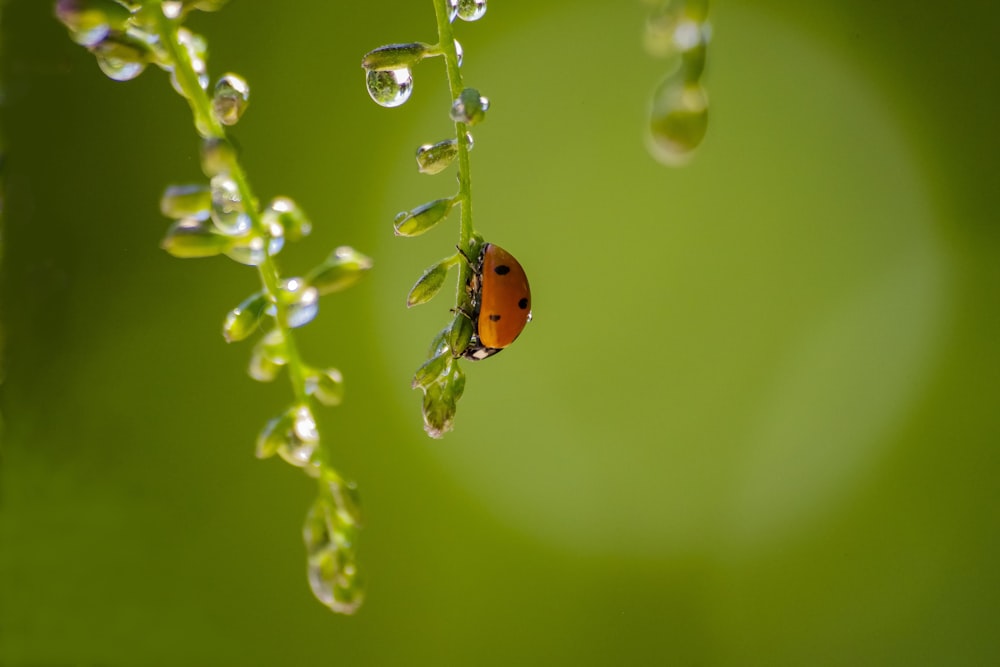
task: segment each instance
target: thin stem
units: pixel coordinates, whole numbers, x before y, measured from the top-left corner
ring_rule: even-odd
[[[211,138],[227,139],[225,128],[212,113],[212,102],[207,92],[201,86],[186,49],[180,47],[177,37],[177,22],[166,17],[159,6],[160,2],[156,1],[151,4],[152,14],[157,17],[156,24],[159,40],[173,65],[174,74],[192,110],[197,127]],[[265,258],[257,268],[264,290],[274,298],[276,309],[276,325],[283,337],[288,363],[289,376],[296,402],[303,405],[309,405],[309,398],[306,390],[305,367],[291,329],[287,324],[288,306],[280,297],[281,281],[275,260],[270,254],[265,254]],[[258,209],[258,201],[254,195],[243,167],[236,159],[229,167],[229,174],[236,185],[251,223],[253,233],[267,239],[267,232]]]
[[[468,135],[468,126],[461,122],[455,122],[455,130],[458,148],[459,190],[457,197],[461,202],[460,248],[471,256],[471,240],[473,235],[472,196]],[[451,99],[456,100],[464,89],[463,77],[459,66],[452,25],[449,19],[449,0],[433,0],[438,28],[438,47],[444,55]],[[464,263],[459,275],[459,296],[468,281],[472,267]]]

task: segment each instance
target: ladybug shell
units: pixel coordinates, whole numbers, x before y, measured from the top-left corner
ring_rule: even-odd
[[[476,328],[476,337],[464,355],[475,360],[485,358],[512,344],[530,319],[531,309],[530,287],[525,273],[519,262],[509,253],[501,247],[487,243],[483,248],[474,278],[473,299],[476,306],[474,321]]]

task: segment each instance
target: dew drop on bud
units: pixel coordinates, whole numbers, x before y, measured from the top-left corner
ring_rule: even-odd
[[[115,81],[127,81],[133,79],[143,72],[149,59],[149,47],[143,42],[123,33],[113,32],[108,34],[96,44],[90,47],[96,58],[98,65],[104,74]]]
[[[458,18],[468,22],[479,20],[487,12],[487,5],[486,0],[458,0],[457,7]]]
[[[193,69],[197,76],[198,84],[203,90],[208,88],[209,83],[206,60],[207,54],[207,43],[202,36],[192,32],[186,28],[182,27],[177,32],[177,40],[186,53]],[[179,95],[186,96],[182,86],[176,76],[176,72],[172,70],[170,76],[171,84]]]
[[[448,16],[449,22],[454,22],[457,16],[458,10],[459,0],[448,0]]]
[[[295,277],[282,281],[277,297],[285,307],[285,324],[291,328],[298,328],[312,321],[318,313],[318,305],[319,293],[317,289],[305,282],[302,278]],[[276,314],[277,310],[273,306],[268,314]]]
[[[206,185],[198,184],[188,184],[186,185],[172,185],[167,188],[161,198],[160,207],[161,213],[166,217],[174,219],[180,219],[188,217],[199,219],[208,219],[211,202],[211,195],[210,190]]]
[[[454,42],[458,66],[461,67],[463,63],[464,55],[463,48],[456,38]]]
[[[416,153],[416,159],[419,171],[426,174],[436,174],[447,168],[454,160],[458,153],[458,147],[456,139],[449,139],[432,144],[425,144],[419,147]]]
[[[247,233],[245,236],[236,238],[231,244],[225,253],[228,257],[241,264],[249,266],[258,266],[264,262],[267,256],[265,249],[266,245],[264,239],[254,233]]]
[[[478,90],[467,88],[462,91],[457,99],[453,103],[450,112],[450,116],[454,121],[470,125],[474,125],[482,121],[485,117],[485,113],[489,108],[490,104],[489,99],[479,94]]]
[[[230,236],[242,236],[250,231],[251,221],[245,210],[236,182],[224,173],[211,178],[211,220],[221,232]]]
[[[306,393],[314,397],[322,404],[331,407],[337,406],[342,403],[344,395],[344,383],[342,374],[338,369],[330,368],[328,369],[316,369],[306,377]]]
[[[249,93],[249,87],[247,83],[242,77],[229,73],[220,78],[215,87],[212,102],[213,113],[218,121],[224,125],[231,126],[238,122],[248,105]]]
[[[93,46],[102,40],[113,30],[124,30],[130,15],[126,8],[109,0],[58,0],[55,4],[55,15],[69,30],[71,38],[78,44],[88,47]]]
[[[165,1],[161,4],[163,15],[169,19],[179,19],[184,8],[184,3],[179,0],[163,0]]]
[[[282,230],[284,237],[291,241],[297,241],[311,233],[311,223],[301,208],[292,200],[286,197],[275,197],[262,213],[262,222],[268,227],[279,226]],[[276,231],[272,229],[272,237]]]
[[[280,370],[287,362],[287,354],[284,339],[279,329],[274,329],[262,337],[254,347],[248,367],[248,373],[251,378],[260,382],[270,382],[274,380]]]
[[[674,79],[667,79],[654,94],[650,116],[649,135],[648,143],[651,154],[660,162],[668,166],[679,166],[685,164],[702,141],[707,130],[708,114],[708,101],[704,88],[696,83],[688,83]]]
[[[334,542],[327,547],[310,553],[308,557],[308,577],[311,589],[318,600],[336,613],[353,614],[362,604],[364,595],[353,551],[350,546],[342,546]]]
[[[376,70],[368,71],[366,75],[366,83],[369,94],[374,101],[381,106],[389,108],[398,107],[407,101],[412,93],[413,83],[412,73],[407,67],[389,70]]]
[[[201,148],[201,164],[203,173],[210,178],[230,171],[237,158],[236,151],[233,145],[226,139],[215,137],[208,137],[203,140]]]

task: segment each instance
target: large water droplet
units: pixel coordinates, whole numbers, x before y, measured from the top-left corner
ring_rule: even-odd
[[[486,0],[458,0],[457,9],[458,18],[467,21],[475,21],[480,19],[487,12],[487,4]]]
[[[412,93],[413,83],[412,72],[407,68],[389,70],[378,70],[368,71],[366,75],[366,83],[369,94],[374,101],[381,106],[390,108],[399,106],[407,101]]]
[[[149,47],[142,41],[119,32],[111,32],[91,48],[102,72],[110,78],[117,81],[127,81],[135,78],[144,71],[150,55]]]
[[[220,78],[215,87],[212,102],[213,113],[218,121],[224,125],[231,126],[238,122],[248,105],[249,93],[249,87],[247,83],[242,77],[229,73]]]
[[[245,210],[236,182],[227,174],[223,173],[211,178],[211,217],[213,222],[222,233],[232,236],[240,237],[248,233],[251,227],[251,221]]]
[[[707,130],[708,114],[708,101],[704,88],[696,83],[687,83],[681,80],[667,79],[654,94],[650,118],[649,146],[651,154],[660,162],[669,166],[677,166],[685,164],[702,141]]]

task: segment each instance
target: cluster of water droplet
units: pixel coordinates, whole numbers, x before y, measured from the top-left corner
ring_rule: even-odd
[[[338,369],[309,367],[299,358],[289,332],[312,321],[318,313],[319,297],[352,286],[371,268],[372,260],[349,247],[340,247],[304,276],[281,280],[270,260],[289,242],[308,236],[312,225],[296,202],[280,196],[261,209],[253,196],[224,128],[238,123],[248,105],[250,88],[242,77],[230,73],[219,78],[210,96],[206,40],[180,24],[191,10],[213,11],[222,7],[226,0],[169,0],[148,3],[120,0],[57,0],[55,14],[66,25],[72,38],[94,54],[101,69],[114,80],[125,81],[136,77],[151,63],[168,72],[175,91],[190,100],[196,128],[202,136],[201,167],[209,182],[168,186],[160,201],[161,213],[174,220],[161,244],[166,251],[179,258],[226,256],[241,264],[260,268],[265,288],[250,295],[225,315],[221,332],[228,343],[246,339],[262,328],[268,329],[253,348],[248,373],[259,382],[273,381],[286,365],[296,390],[296,402],[267,423],[257,438],[257,456],[264,458],[276,455],[321,481],[320,494],[307,520],[305,533],[309,556],[309,581],[316,596],[336,612],[353,613],[363,598],[354,557],[354,543],[359,524],[356,491],[324,462],[312,402],[334,407],[343,401],[343,379]]]
[[[669,71],[653,93],[649,129],[649,145],[651,154],[661,162],[671,166],[684,164],[701,143],[707,130],[708,112],[708,100],[702,81],[711,29],[708,19],[708,0],[652,0],[652,10],[646,25],[645,42],[648,53],[669,60]]]
[[[452,429],[458,403],[464,392],[466,377],[459,364],[459,357],[469,344],[473,333],[472,320],[460,310],[455,315],[451,323],[436,335],[430,347],[427,360],[416,372],[412,381],[412,387],[423,392],[422,412],[425,432],[432,437],[439,438]],[[446,260],[427,271],[411,292],[411,300],[430,282],[429,278],[441,272],[441,266],[447,274]],[[444,274],[439,278],[443,282]],[[423,299],[429,299],[433,294]]]

